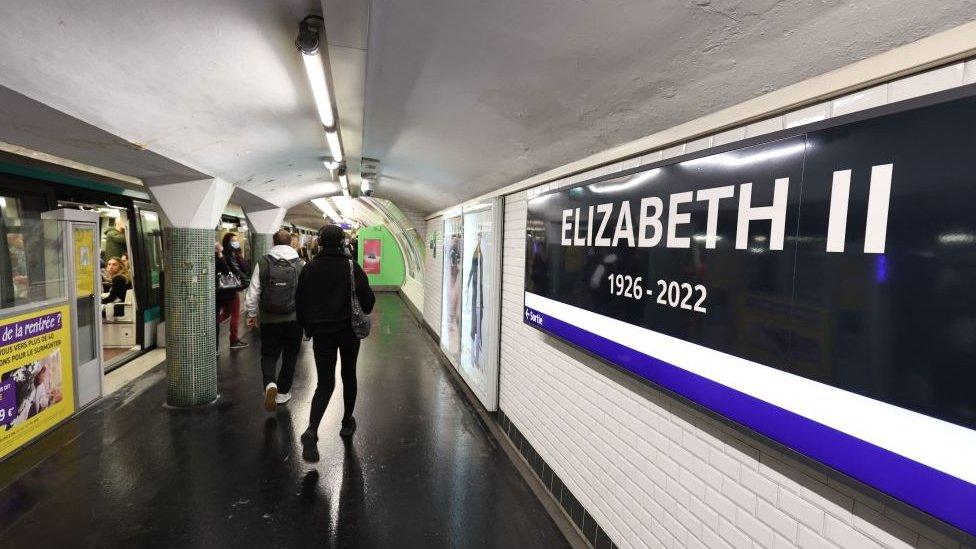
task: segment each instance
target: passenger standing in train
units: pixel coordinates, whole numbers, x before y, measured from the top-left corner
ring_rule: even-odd
[[[215,244],[215,301],[217,336],[217,349],[219,349],[219,325],[225,320],[230,318],[230,337],[231,349],[247,347],[248,343],[238,340],[238,327],[240,315],[239,298],[238,292],[247,285],[247,277],[239,268],[236,262],[230,259],[230,253],[225,253],[224,248],[221,244]]]
[[[296,319],[296,292],[299,275],[305,265],[291,245],[291,235],[283,228],[273,235],[273,246],[265,256],[257,259],[245,300],[248,327],[256,327],[260,318],[262,380],[265,392],[265,407],[268,412],[274,411],[279,404],[284,404],[291,399],[290,391],[302,339],[302,331]],[[276,373],[276,365],[280,355],[282,363],[280,371]]]
[[[318,428],[334,389],[337,354],[341,355],[341,375],[343,387],[344,413],[339,435],[346,437],[351,436],[356,429],[354,410],[357,394],[356,364],[360,347],[360,337],[353,329],[354,295],[363,314],[370,314],[376,301],[365,273],[359,265],[345,256],[345,234],[338,225],[326,225],[319,231],[318,242],[321,250],[301,273],[296,300],[298,321],[306,332],[311,332],[318,382],[312,401],[308,428],[301,436],[303,447],[303,458],[309,461],[317,461],[319,457],[317,448]]]
[[[104,248],[107,258],[121,258],[127,254],[127,243],[125,223],[121,217],[117,217],[113,227],[108,228],[104,232],[105,241]]]

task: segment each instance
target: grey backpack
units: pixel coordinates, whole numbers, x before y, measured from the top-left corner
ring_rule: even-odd
[[[262,282],[261,287],[260,306],[263,311],[278,314],[287,314],[295,311],[295,296],[299,272],[301,265],[301,259],[297,258],[290,260],[274,257],[270,255],[265,256],[267,267],[261,274]]]

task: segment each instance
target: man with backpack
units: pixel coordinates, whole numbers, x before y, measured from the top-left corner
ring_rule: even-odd
[[[284,404],[292,398],[289,392],[292,384],[303,333],[296,319],[295,299],[298,277],[305,264],[291,245],[291,234],[285,230],[281,230],[273,235],[273,246],[266,255],[257,260],[247,293],[245,305],[248,326],[255,327],[259,316],[261,327],[261,363],[265,393],[265,409],[271,413],[280,404]],[[280,371],[276,374],[276,366],[279,356],[283,359]]]

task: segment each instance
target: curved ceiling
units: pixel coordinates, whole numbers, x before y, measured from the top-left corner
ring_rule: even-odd
[[[781,0],[626,0],[578,1],[373,0],[371,7],[364,154],[382,160],[382,176],[377,194],[394,200],[398,204],[430,213],[585,156],[651,134],[976,18],[975,2],[906,2],[902,0],[867,0],[856,2]]]
[[[195,2],[160,2],[133,0],[87,0],[83,2],[41,0],[0,4],[0,84],[148,150],[203,173],[230,181],[277,205],[290,206],[336,190],[320,160],[328,152],[300,59],[294,45],[298,21],[307,13],[323,13],[319,0],[210,0]]]
[[[211,0],[192,2],[129,0],[36,0],[0,2],[0,141],[34,147],[128,175],[153,174],[165,168],[186,177],[202,174],[227,180],[245,190],[234,197],[296,209],[294,214],[315,217],[306,200],[337,192],[321,162],[327,150],[294,40],[298,21],[308,13],[325,13],[340,124],[354,184],[360,153],[382,161],[377,196],[393,200],[400,208],[432,212],[598,151],[644,136],[976,18],[976,2],[953,2],[762,0],[592,0],[588,2],[495,0]],[[43,118],[19,110],[24,98],[48,109]],[[58,112],[77,123],[67,131],[58,126]]]

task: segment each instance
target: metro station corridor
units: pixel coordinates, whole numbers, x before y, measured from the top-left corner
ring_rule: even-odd
[[[269,547],[675,549],[976,549],[976,0],[0,0],[0,548]]]
[[[375,329],[381,336],[365,345],[359,366],[358,432],[347,444],[338,436],[339,402],[332,402],[320,432],[320,463],[303,463],[298,435],[306,423],[314,380],[310,341],[303,345],[292,401],[271,415],[264,411],[256,345],[241,351],[224,351],[220,360],[221,398],[211,406],[192,410],[161,409],[166,387],[158,370],[102,402],[87,413],[63,425],[40,444],[0,464],[0,535],[5,547],[351,547],[569,547],[564,538],[460,392],[460,388],[438,361],[431,343],[398,295],[380,294]]]

